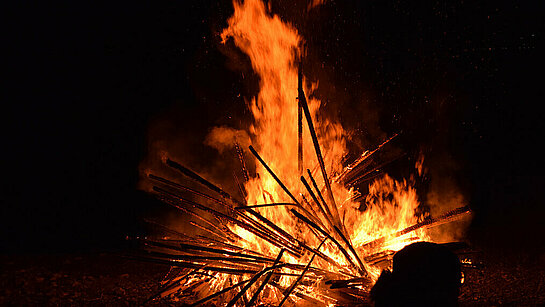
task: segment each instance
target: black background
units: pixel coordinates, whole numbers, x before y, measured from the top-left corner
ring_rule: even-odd
[[[2,107],[3,141],[1,250],[13,252],[68,251],[119,247],[125,235],[139,233],[139,218],[162,209],[151,197],[137,189],[138,166],[147,153],[149,126],[167,117],[176,130],[195,137],[194,143],[201,142],[208,128],[216,124],[236,124],[233,118],[244,115],[242,98],[232,98],[253,93],[256,82],[242,81],[241,72],[248,71],[248,60],[242,57],[240,68],[230,69],[229,51],[219,45],[218,34],[233,11],[230,1],[189,1],[95,3],[78,2],[25,5],[7,8],[9,24],[4,42],[6,82]],[[454,175],[476,213],[469,238],[507,249],[543,246],[544,178],[542,171],[543,85],[542,45],[543,41],[543,8],[538,2],[460,1],[444,3],[429,1],[328,1],[301,20],[304,2],[272,2],[272,10],[297,26],[309,44],[309,73],[324,84],[324,96],[329,97],[326,104],[348,126],[361,132],[364,144],[375,144],[386,136],[402,131],[401,145],[410,151],[422,148],[448,156],[459,165]]]

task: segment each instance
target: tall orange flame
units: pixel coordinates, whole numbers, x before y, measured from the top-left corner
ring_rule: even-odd
[[[234,1],[234,14],[228,21],[228,26],[221,35],[224,43],[229,39],[249,57],[253,68],[260,78],[260,90],[257,98],[250,101],[249,106],[254,118],[254,123],[249,129],[253,144],[270,167],[275,172],[295,196],[307,193],[299,178],[301,175],[298,166],[298,134],[297,128],[298,114],[298,73],[296,60],[299,54],[302,40],[296,29],[275,15],[271,15],[260,0],[247,0],[242,3]],[[357,249],[367,242],[408,226],[417,221],[413,213],[418,205],[417,193],[405,182],[398,182],[387,176],[370,184],[370,192],[366,199],[367,211],[359,211],[359,204],[353,201],[353,191],[336,182],[332,183],[332,191],[337,203],[338,210],[352,242]],[[308,105],[324,157],[327,174],[339,174],[342,170],[341,160],[346,153],[346,134],[341,125],[318,113],[320,108],[320,100],[313,98],[308,98]],[[258,166],[258,177],[250,179],[245,186],[247,193],[247,204],[254,204],[280,202],[290,202],[290,199],[263,167]],[[261,213],[285,230],[314,247],[318,244],[316,238],[292,217],[286,207],[271,207],[259,209]],[[313,146],[306,129],[303,143],[304,167],[311,170],[320,187],[324,187],[324,181],[317,175],[318,165]],[[266,253],[274,254],[278,252],[277,248],[241,229],[234,227],[235,231],[246,239],[245,246]],[[346,266],[346,261],[332,244],[326,244],[326,254]],[[304,82],[306,94],[312,94],[318,85]],[[398,250],[408,243],[401,241],[389,249]],[[376,275],[379,271],[367,265],[367,269]],[[358,249],[360,253],[365,254],[364,250]]]

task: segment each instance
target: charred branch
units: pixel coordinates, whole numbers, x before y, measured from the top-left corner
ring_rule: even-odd
[[[316,255],[317,254],[314,254],[304,269],[301,274],[286,291],[284,294],[284,298],[281,301],[278,306],[282,306],[295,288],[299,282],[304,276],[310,267]],[[328,239],[324,239],[315,250],[319,250],[324,243]]]
[[[333,195],[331,186],[327,174],[324,161],[322,155],[318,140],[313,123],[305,95],[302,85],[302,81],[300,80],[298,90],[298,99],[303,110],[306,118],[308,127],[310,132],[314,147],[317,158],[319,163],[322,174],[326,187],[333,209],[335,222],[340,226],[340,219],[338,214],[335,200]],[[299,68],[299,79],[303,80],[302,79],[302,64]]]
[[[273,171],[267,164],[260,156],[254,148],[250,145],[249,148],[252,153],[256,158],[269,173],[289,197],[290,197],[300,210],[302,210],[306,215],[315,220],[316,220],[316,216],[315,218],[309,211],[305,209],[289,190],[277,176]]]
[[[269,282],[274,272],[274,270],[273,270],[266,275],[265,279],[254,293],[252,297],[248,303],[247,302],[246,307],[252,306],[257,300],[258,297],[261,292],[264,288]],[[274,266],[278,265],[281,259],[283,254],[285,251],[285,249],[282,249],[275,260],[273,264],[273,266]]]
[[[471,212],[470,206],[465,206],[450,211],[436,218],[429,218],[421,222],[406,228],[388,236],[381,237],[373,241],[367,243],[362,246],[364,248],[373,248],[383,244],[390,239],[399,237],[406,234],[421,228],[429,228],[437,226],[462,217],[464,215]]]
[[[251,225],[245,223],[225,214],[212,209],[205,206],[191,201],[183,198],[180,196],[160,188],[154,186],[153,189],[158,192],[162,193],[173,198],[181,204],[183,202],[206,212],[208,212],[219,218],[223,220],[234,224],[248,231],[274,245],[280,248],[286,247],[290,253],[292,253],[297,256],[300,256],[300,252],[296,250],[291,246],[287,246],[281,242],[279,242],[269,235]],[[181,210],[182,206],[173,202],[169,202],[167,203]]]
[[[311,227],[315,228],[317,230],[332,241],[338,248],[351,265],[359,271],[361,275],[366,275],[365,271],[354,264],[354,263],[350,256],[341,244],[335,239],[327,232],[295,210],[291,209],[290,211],[297,217]]]
[[[243,205],[244,204],[223,190],[202,177],[189,169],[174,161],[168,158],[167,157],[166,164],[169,166],[179,171],[186,176],[196,181],[202,185],[215,192],[219,194],[223,197],[230,200],[239,205]]]

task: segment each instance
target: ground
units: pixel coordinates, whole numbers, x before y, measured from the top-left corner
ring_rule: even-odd
[[[111,306],[140,305],[157,289],[159,281],[170,270],[167,266],[137,261],[123,257],[121,253],[103,252],[95,252],[86,254],[28,255],[4,255],[0,257],[2,267],[0,281],[0,305],[28,306],[75,305],[106,305]],[[486,306],[507,305],[528,306],[545,305],[545,254],[533,253],[520,254],[491,251],[482,251],[481,256],[483,269],[465,269],[465,280],[459,300],[462,306]],[[154,300],[150,305],[170,305],[167,300]]]

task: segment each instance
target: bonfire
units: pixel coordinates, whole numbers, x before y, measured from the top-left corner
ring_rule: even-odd
[[[244,199],[239,199],[165,153],[162,158],[165,167],[177,172],[180,177],[166,178],[157,170],[148,170],[147,177],[153,186],[152,191],[158,198],[189,216],[186,229],[194,229],[182,232],[158,221],[148,221],[163,232],[164,236],[139,239],[145,250],[139,258],[172,266],[157,294],[149,299],[165,296],[192,305],[250,306],[255,305],[343,305],[367,302],[369,291],[383,269],[388,268],[394,253],[410,243],[430,240],[427,229],[468,215],[470,211],[466,205],[435,217],[416,214],[420,205],[416,191],[407,180],[397,181],[382,171],[383,164],[377,157],[397,135],[389,137],[377,147],[366,151],[350,163],[343,163],[347,154],[347,133],[340,124],[320,113],[321,101],[312,95],[318,85],[307,80],[302,72],[304,57],[303,40],[295,29],[275,15],[271,15],[260,0],[247,0],[242,3],[234,1],[234,13],[221,35],[223,43],[233,43],[248,56],[261,84],[258,96],[246,101],[254,121],[244,132],[226,140],[220,129],[212,130],[211,139],[234,150],[240,162],[240,175],[235,177]],[[357,188],[363,184],[368,185],[368,193],[360,193]]]

